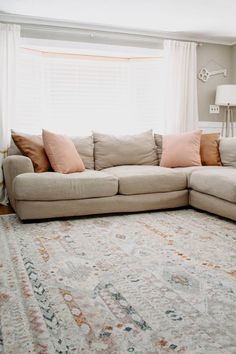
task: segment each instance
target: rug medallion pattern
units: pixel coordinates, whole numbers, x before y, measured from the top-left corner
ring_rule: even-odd
[[[15,215],[1,216],[0,221],[0,354],[48,353],[123,354],[127,353],[142,354],[169,354],[173,353],[202,354],[236,354],[236,224],[218,217],[188,209],[171,211],[109,216],[102,216],[22,224]]]

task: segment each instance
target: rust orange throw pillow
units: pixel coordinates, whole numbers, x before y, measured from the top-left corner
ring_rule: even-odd
[[[211,133],[207,134],[202,134],[201,138],[200,149],[200,153],[201,157],[202,165],[209,166],[220,166],[221,162],[219,150],[219,144],[220,134],[218,133]]]
[[[29,135],[21,133],[13,132],[12,133],[12,138],[14,142],[23,155],[29,157],[32,161],[34,168],[35,172],[39,173],[48,171],[50,168],[50,164],[44,149],[43,142],[41,137],[36,135]]]
[[[47,155],[52,167],[55,172],[64,173],[81,172],[85,170],[85,166],[76,149],[75,146],[70,138],[63,135],[56,134],[48,131],[47,130],[43,130],[42,134],[44,145]]]

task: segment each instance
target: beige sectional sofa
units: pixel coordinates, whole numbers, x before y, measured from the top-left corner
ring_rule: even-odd
[[[73,141],[83,160],[86,168],[84,172],[65,174],[53,172],[35,173],[32,162],[28,157],[22,156],[13,143],[3,166],[6,185],[10,201],[12,206],[21,220],[38,219],[72,216],[124,212],[132,212],[183,207],[189,205],[236,221],[236,168],[232,166],[222,167],[205,167],[199,166],[195,167],[170,169],[158,166],[158,160],[155,141],[150,131],[135,137],[128,137],[122,141],[110,136],[99,134],[83,138],[74,138]]]

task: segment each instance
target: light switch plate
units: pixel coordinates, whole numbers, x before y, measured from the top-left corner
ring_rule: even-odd
[[[219,106],[217,105],[210,105],[209,108],[209,113],[214,114],[219,114]]]

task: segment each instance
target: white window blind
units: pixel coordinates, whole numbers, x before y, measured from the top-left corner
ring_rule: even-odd
[[[110,59],[102,57],[81,57],[77,55],[61,55],[42,53],[26,50],[22,50],[19,57],[17,81],[17,100],[15,121],[12,122],[12,129],[32,133],[40,133],[42,128],[71,135],[83,135],[90,134],[92,130],[117,134],[122,134],[142,131],[151,128],[157,131],[161,129],[162,123],[162,80],[161,76],[162,70],[162,58],[136,60]]]

